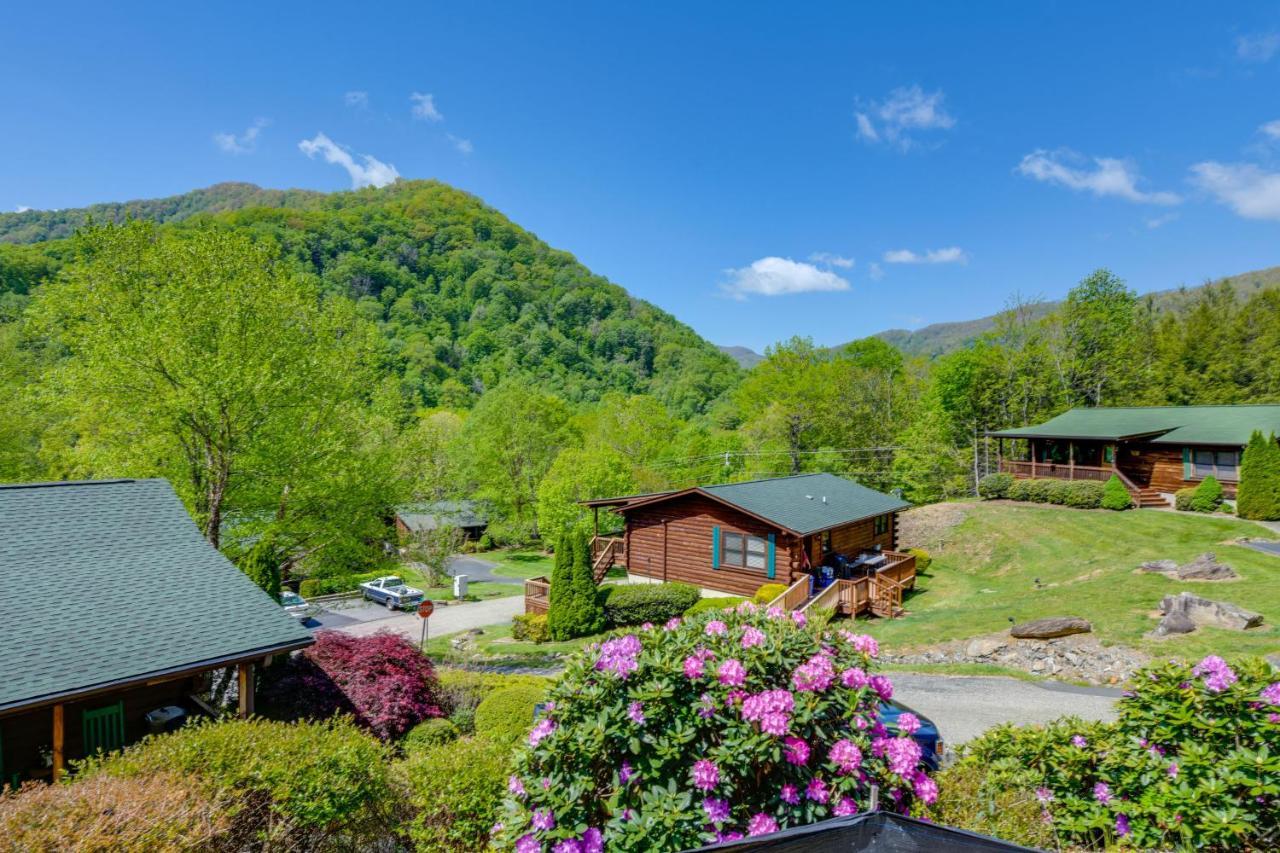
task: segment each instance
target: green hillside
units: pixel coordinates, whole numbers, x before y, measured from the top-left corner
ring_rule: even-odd
[[[211,223],[277,242],[283,257],[321,279],[327,288],[353,297],[364,315],[377,322],[385,337],[387,365],[420,404],[465,407],[506,376],[519,376],[570,401],[595,400],[608,391],[651,393],[684,417],[700,413],[737,382],[740,371],[734,361],[673,317],[587,269],[570,254],[551,247],[472,195],[434,181],[401,181],[384,188],[326,194],[296,190],[266,190],[247,184],[224,184],[165,199],[102,205],[84,209],[0,215],[0,322],[16,317],[29,293],[58,269],[73,247],[66,237],[88,218],[117,221],[129,217],[157,220],[170,229],[188,229]]]

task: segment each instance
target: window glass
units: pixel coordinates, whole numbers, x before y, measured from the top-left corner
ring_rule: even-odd
[[[1216,453],[1216,463],[1218,471],[1217,477],[1220,479],[1233,480],[1238,480],[1238,452],[1234,451],[1220,451]]]
[[[1196,450],[1194,453],[1194,476],[1200,478],[1214,474],[1214,452],[1206,450]]]
[[[724,558],[723,562],[730,565],[740,566],[744,564],[743,539],[744,535],[736,533],[724,533]]]
[[[747,546],[746,567],[756,569],[764,569],[766,566],[766,540],[760,537],[751,536],[747,537]]]

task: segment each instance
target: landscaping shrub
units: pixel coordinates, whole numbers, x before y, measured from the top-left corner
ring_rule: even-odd
[[[684,611],[684,616],[689,617],[711,611],[717,612],[736,607],[747,599],[742,597],[734,596],[709,596],[700,599]]]
[[[586,636],[604,631],[607,624],[607,618],[600,600],[601,595],[593,573],[593,562],[590,541],[585,533],[579,532],[573,536],[574,555],[572,572],[573,594],[575,607],[574,628],[573,636]]]
[[[891,737],[876,721],[879,701],[893,692],[888,679],[870,674],[876,641],[844,631],[814,632],[791,614],[746,603],[733,612],[705,614],[664,627],[619,634],[570,658],[564,675],[548,696],[553,704],[531,731],[517,755],[497,844],[522,850],[545,849],[573,839],[572,849],[683,850],[744,833],[759,834],[867,809],[871,784],[881,787],[880,805],[904,813],[936,797],[934,782],[919,768],[920,748],[908,735]]]
[[[1067,506],[1075,508],[1095,509],[1100,507],[1104,495],[1105,487],[1101,482],[1080,480],[1082,481],[1066,481],[1061,491],[1062,503]]]
[[[1069,718],[1044,726],[995,728],[966,746],[954,772],[977,775],[972,813],[981,821],[1000,796],[1035,797],[1045,822],[1056,832],[1058,844],[1098,850],[1119,843],[1139,849],[1269,849],[1280,828],[1280,810],[1275,807],[1280,760],[1274,749],[1280,738],[1280,679],[1262,659],[1251,658],[1229,663],[1210,655],[1194,667],[1178,660],[1153,665],[1135,674],[1130,691],[1119,701],[1116,723],[1086,723]],[[1040,836],[1018,837],[1006,831],[1001,837],[1027,844],[1043,844]],[[945,816],[963,819],[964,806]],[[980,829],[984,824],[961,821],[960,825]]]
[[[593,579],[590,543],[581,531],[573,530],[564,535],[557,546],[551,581],[547,627],[551,639],[561,641],[597,633],[606,626],[606,615],[600,604],[600,592]]]
[[[464,853],[486,849],[491,828],[498,816],[506,786],[511,753],[509,743],[479,738],[465,738],[447,746],[413,754],[402,764],[409,791],[409,800],[416,813],[409,823],[409,835],[417,851],[458,851]]]
[[[281,572],[282,553],[269,532],[262,535],[253,546],[236,560],[238,567],[275,601],[280,602],[282,577]]]
[[[1023,479],[1014,481],[1009,488],[1007,495],[1012,500],[1063,505],[1075,508],[1097,508],[1101,506],[1106,493],[1106,486],[1100,482],[1080,480],[1073,481],[1050,479]]]
[[[757,604],[766,605],[784,593],[788,587],[786,584],[774,583],[766,583],[757,590],[752,600]]]
[[[555,546],[553,567],[550,579],[549,598],[547,618],[548,631],[552,639],[562,640],[570,638],[570,624],[573,608],[573,591],[572,580],[573,558],[569,535],[565,534],[560,537]]]
[[[414,645],[400,635],[384,631],[360,638],[336,631],[317,632],[315,645],[267,670],[262,696],[264,714],[282,719],[323,718],[338,712],[351,714],[356,722],[384,740],[395,739],[426,718],[443,716],[437,695],[438,687],[431,664]]]
[[[1264,437],[1260,431],[1254,431],[1242,455],[1236,505],[1236,513],[1242,518],[1258,520],[1280,520],[1280,448],[1274,435]]]
[[[1224,500],[1224,494],[1222,486],[1216,478],[1211,475],[1205,478],[1194,490],[1190,505],[1191,509],[1196,512],[1209,513],[1216,512]]]
[[[196,722],[174,733],[150,737],[118,754],[83,761],[81,775],[73,785],[102,776],[141,780],[172,774],[201,781],[212,798],[231,803],[236,822],[249,824],[263,850],[356,849],[386,837],[397,821],[400,799],[391,779],[388,749],[346,720],[292,724],[252,719]]]
[[[1196,487],[1186,487],[1175,491],[1175,510],[1187,512],[1193,511],[1192,506],[1192,501],[1196,492]]]
[[[513,639],[538,643],[547,642],[550,638],[547,614],[520,614],[512,618],[512,635]]]
[[[1034,787],[1008,786],[994,786],[988,783],[992,773],[988,767],[962,761],[939,772],[935,777],[939,790],[938,800],[927,812],[929,819],[939,824],[958,827],[1043,850],[1058,850],[1052,825],[1043,820],[1041,806],[1034,793]]]
[[[460,735],[470,735],[475,733],[475,707],[470,708],[460,708],[452,712],[448,719],[453,724]]]
[[[228,801],[216,797],[197,779],[176,773],[160,772],[149,776],[122,778],[103,775],[63,785],[30,783],[20,790],[0,794],[0,848],[9,851],[74,851],[146,853],[153,851],[198,851],[232,847],[233,823]]]
[[[639,625],[646,623],[660,624],[684,613],[700,599],[699,589],[688,585],[677,583],[633,584],[609,586],[604,589],[604,610],[610,625],[617,627]]]
[[[483,552],[493,550],[494,546],[493,538],[491,537],[489,533],[485,532],[479,537],[478,544],[478,549]]]
[[[1105,484],[1100,507],[1117,511],[1126,510],[1132,507],[1134,501],[1118,476],[1113,475]]]
[[[1009,473],[992,473],[981,478],[978,483],[978,492],[980,497],[988,500],[1008,498],[1010,490],[1016,479]]]
[[[515,686],[497,690],[488,695],[478,706],[475,713],[475,730],[479,736],[510,742],[517,740],[529,731],[533,725],[534,707],[545,700],[547,692],[544,688],[528,686]]]
[[[457,739],[460,735],[459,729],[452,720],[444,718],[430,718],[414,726],[404,737],[401,742],[402,748],[407,752],[437,747]]]
[[[1036,481],[1025,479],[1017,479],[1011,485],[1008,490],[1008,498],[1015,501],[1030,501],[1031,484]]]
[[[554,679],[536,675],[514,675],[443,668],[438,673],[441,704],[463,732],[474,728],[474,711],[487,696],[498,690],[514,687],[532,687],[546,692]],[[472,721],[465,725],[456,718],[461,712],[471,712]]]
[[[916,570],[921,573],[926,572],[932,563],[932,558],[927,550],[919,548],[908,548],[906,552],[916,557]]]
[[[302,580],[299,585],[299,594],[306,598],[325,595],[356,591],[361,583],[384,576],[386,572],[377,571],[357,574],[317,577],[310,577]]]

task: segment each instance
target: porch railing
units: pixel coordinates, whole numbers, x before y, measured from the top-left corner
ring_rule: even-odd
[[[781,594],[769,602],[766,606],[778,606],[787,611],[797,610],[804,605],[809,596],[810,577],[805,576],[793,583]]]
[[[547,612],[549,607],[549,598],[550,582],[548,578],[543,576],[526,579],[524,583],[525,614],[543,614]]]
[[[620,537],[594,537],[592,541],[593,576],[597,584],[601,582],[610,568],[621,563],[625,565],[626,560],[625,549],[625,540]]]
[[[1095,466],[1077,464],[1073,466],[1068,464],[1048,462],[1036,462],[1016,460],[1001,460],[1000,471],[1022,478],[1052,478],[1057,479],[1107,481],[1117,471],[1111,467]]]

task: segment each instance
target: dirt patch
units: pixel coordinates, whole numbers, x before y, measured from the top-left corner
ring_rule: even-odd
[[[899,539],[902,547],[918,547],[932,551],[944,547],[950,539],[950,532],[966,518],[970,508],[968,505],[955,503],[939,503],[912,508],[899,515]]]

